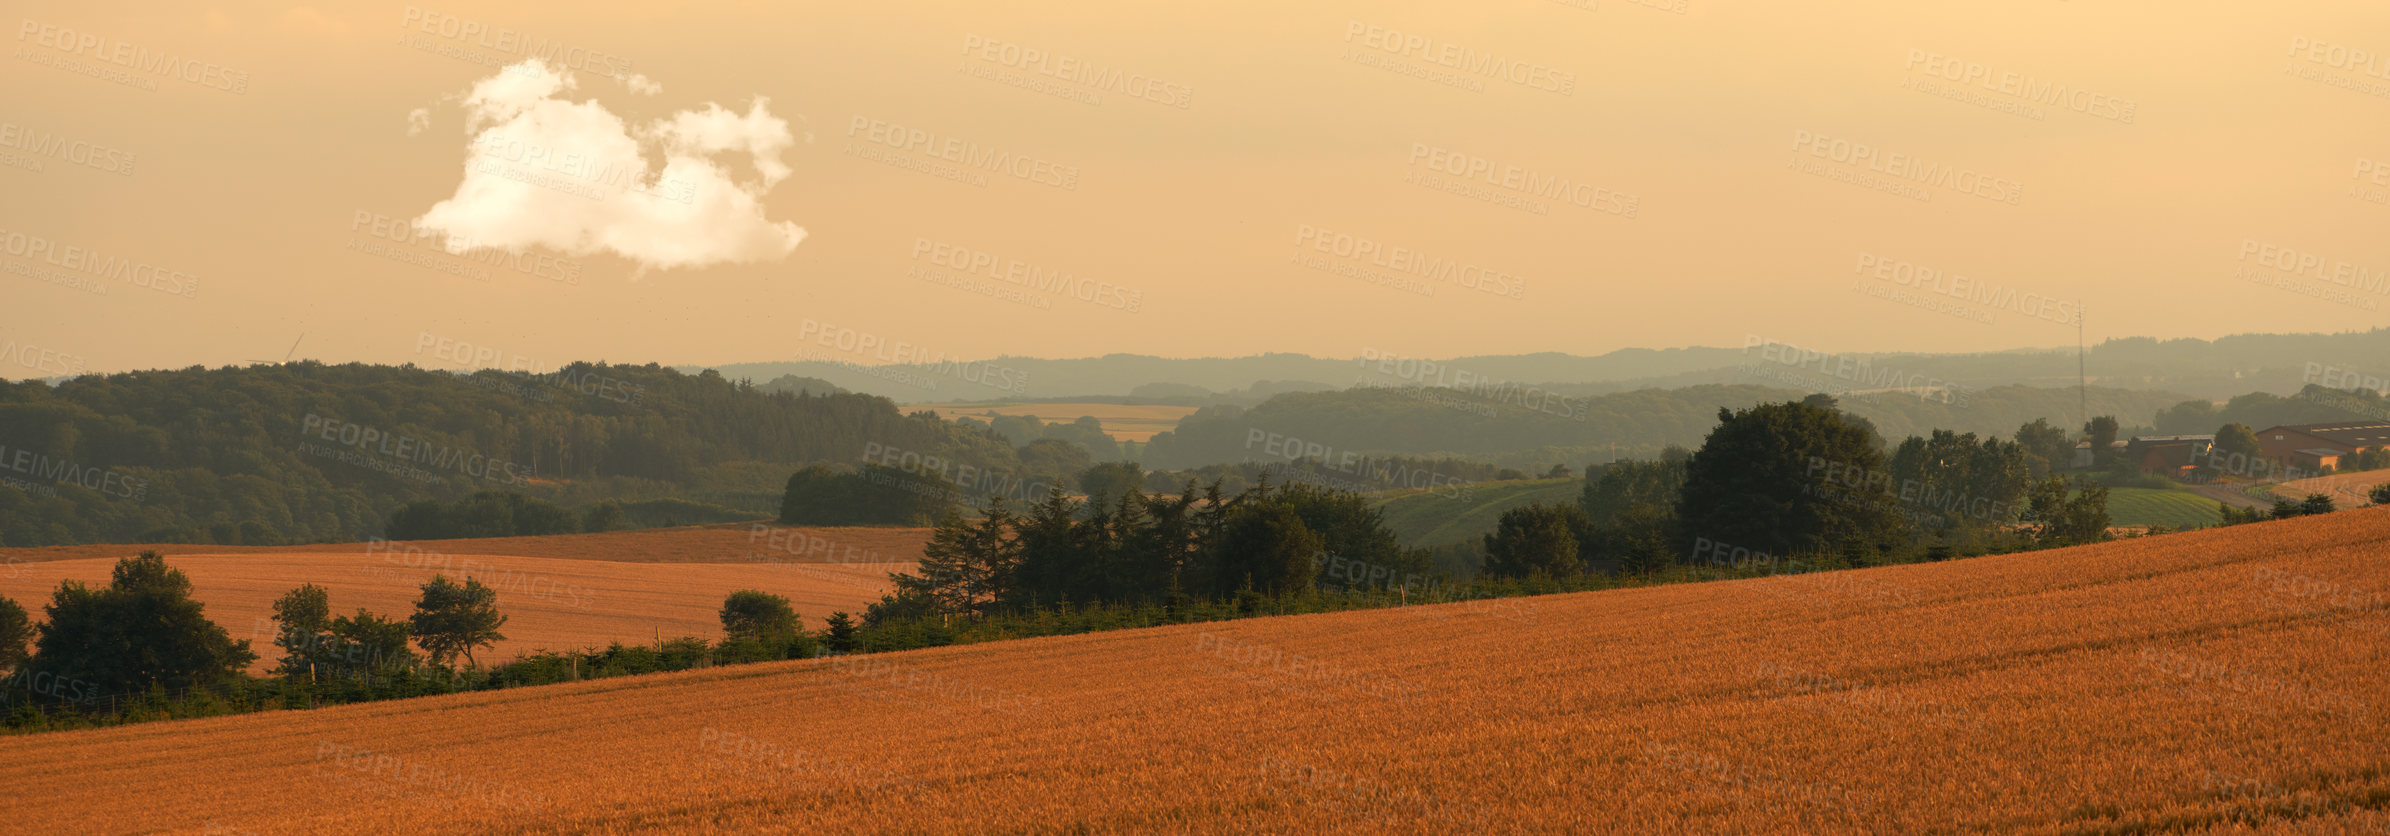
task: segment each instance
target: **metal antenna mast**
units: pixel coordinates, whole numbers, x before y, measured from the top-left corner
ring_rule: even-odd
[[[2077,318],[2078,332],[2078,367],[2079,389],[2079,408],[2084,422],[2087,427],[2090,420],[2087,403],[2087,379],[2085,358],[2084,321],[2084,310],[2079,305]]]

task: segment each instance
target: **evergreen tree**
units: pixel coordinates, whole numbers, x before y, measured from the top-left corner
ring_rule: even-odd
[[[839,653],[850,653],[859,649],[859,640],[854,620],[847,612],[832,612],[826,623],[825,643],[830,650]]]
[[[1263,502],[1238,506],[1227,514],[1206,558],[1212,593],[1224,598],[1240,590],[1250,590],[1265,596],[1275,596],[1311,588],[1318,571],[1316,556],[1323,551],[1323,542],[1292,509],[1282,504]]]

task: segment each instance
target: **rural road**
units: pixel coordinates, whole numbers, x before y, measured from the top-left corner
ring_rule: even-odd
[[[2184,486],[2190,491],[2212,499],[2218,500],[2237,508],[2253,508],[2270,507],[2270,503],[2261,501],[2241,492],[2241,484],[2206,484]]]

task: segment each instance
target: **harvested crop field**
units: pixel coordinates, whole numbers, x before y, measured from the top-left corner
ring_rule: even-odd
[[[169,564],[189,576],[208,617],[261,655],[250,671],[263,674],[274,661],[271,603],[289,590],[307,582],[326,587],[336,614],[349,614],[360,608],[402,619],[411,613],[421,585],[437,571],[455,579],[469,575],[498,590],[498,608],[510,618],[501,630],[509,639],[475,654],[485,664],[540,649],[563,650],[604,646],[615,641],[638,644],[684,636],[720,639],[719,609],[728,593],[751,587],[787,597],[810,629],[819,629],[831,611],[858,613],[890,591],[887,572],[912,570],[914,563],[825,563],[653,564],[485,555],[278,553],[230,555],[166,553]],[[107,584],[115,558],[95,558],[23,564],[0,569],[0,595],[21,603],[38,622],[60,579],[76,579],[94,587]]]
[[[397,542],[398,549],[411,548],[458,555],[495,555],[653,563],[739,563],[771,558],[791,562],[915,562],[931,531],[925,527],[785,527],[757,521],[586,534],[413,541]],[[51,560],[127,557],[149,548],[168,554],[205,552],[211,554],[333,553],[368,554],[390,547],[386,544],[344,543],[285,546],[232,546],[176,544],[112,544],[10,548],[0,549],[0,564],[10,565]]]
[[[2390,823],[2390,676],[2390,508],[2031,553],[1857,571],[1161,628],[583,682],[559,686],[0,739],[0,776],[11,792],[10,826],[31,832],[227,828],[234,832],[714,831],[937,832],[1107,831],[2030,832],[2351,831]]]
[[[2390,481],[2390,468],[2367,471],[2358,471],[2284,482],[2270,486],[2274,495],[2298,502],[2311,494],[2322,494],[2332,497],[2337,506],[2342,508],[2361,507],[2370,504],[2369,494],[2373,487]]]
[[[0,595],[21,603],[36,620],[62,578],[104,586],[117,558],[155,547],[190,578],[209,618],[238,638],[249,638],[261,657],[251,671],[263,673],[273,662],[271,603],[304,582],[327,587],[335,613],[348,614],[360,607],[399,619],[411,612],[420,586],[436,572],[455,578],[474,577],[497,590],[507,640],[475,655],[482,661],[504,660],[537,649],[564,650],[687,636],[720,638],[719,608],[730,591],[753,588],[785,596],[813,630],[834,610],[857,614],[891,590],[886,574],[914,568],[925,529],[837,528],[770,528],[752,538],[744,526],[670,529],[609,534],[265,548],[227,554],[212,546],[92,546],[7,550],[8,555],[47,551],[43,561],[0,561]],[[665,557],[662,561],[632,562],[600,559],[593,555]],[[526,555],[522,552],[591,555],[577,559]],[[95,556],[60,556],[67,549],[90,550]]]

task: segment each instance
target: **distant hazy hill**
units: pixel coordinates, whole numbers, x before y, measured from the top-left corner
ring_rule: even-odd
[[[1650,389],[1581,398],[1538,399],[1514,391],[1473,393],[1465,390],[1368,388],[1282,395],[1250,408],[1230,405],[1204,408],[1182,419],[1174,431],[1155,435],[1143,456],[1148,467],[1183,468],[1221,462],[1296,458],[1316,450],[1331,462],[1346,455],[1454,456],[1540,471],[1554,463],[1577,465],[1620,457],[1650,457],[1668,445],[1697,447],[1715,424],[1719,408],[1743,409],[1765,401],[1799,400],[1810,391],[1752,385],[1706,385],[1675,389]],[[2072,388],[1996,387],[1951,400],[1898,392],[1843,397],[1842,409],[1870,420],[1891,443],[1938,428],[2010,437],[2020,425],[2041,417],[2068,428],[2081,425],[2078,391]],[[2181,393],[2094,388],[2088,392],[2091,413],[2116,415],[2127,431],[2150,424],[2156,412],[2185,400]]]
[[[803,377],[787,374],[756,387],[760,390],[771,393],[824,395],[841,394],[851,394],[849,390],[818,378]]]
[[[418,500],[454,501],[484,490],[510,490],[577,508],[615,499],[639,520],[642,500],[690,500],[769,516],[790,473],[808,463],[858,463],[872,444],[984,469],[1018,469],[1015,450],[998,437],[936,418],[906,414],[887,399],[848,393],[798,397],[741,386],[712,373],[689,375],[665,367],[575,363],[541,376],[487,371],[468,376],[416,368],[302,361],[283,365],[162,370],[86,376],[60,384],[0,383],[0,546],[111,542],[184,542],[241,545],[350,540],[381,534],[392,510]],[[655,512],[685,522],[708,518],[665,506]]]
[[[876,364],[859,354],[855,362],[765,362],[714,366],[723,376],[764,381],[794,374],[904,403],[1093,396],[1126,397],[1147,386],[1144,395],[1183,400],[1194,395],[1189,386],[1216,393],[1250,389],[1256,382],[1313,383],[1342,388],[1359,384],[1449,383],[1456,374],[1528,384],[1556,384],[1564,394],[1581,395],[1710,384],[1752,384],[1835,391],[1865,387],[1803,366],[1778,363],[1767,349],[1736,346],[1621,350],[1590,357],[1551,353],[1435,359],[1432,371],[1413,359],[1395,363],[1277,353],[1235,358],[1176,359],[1127,354],[1069,359],[1006,357],[970,363]],[[2212,340],[2111,339],[2091,349],[2085,361],[2094,386],[2179,392],[2188,397],[2222,399],[2257,390],[2289,395],[2299,391],[2312,367],[2357,368],[2380,378],[2390,366],[2390,329],[2345,334],[2239,335]],[[2072,348],[1975,354],[1849,354],[1827,362],[1866,360],[1875,367],[1980,389],[2011,385],[2057,387],[2074,385],[2078,361]],[[1813,386],[1783,377],[1786,369],[1820,378]]]

